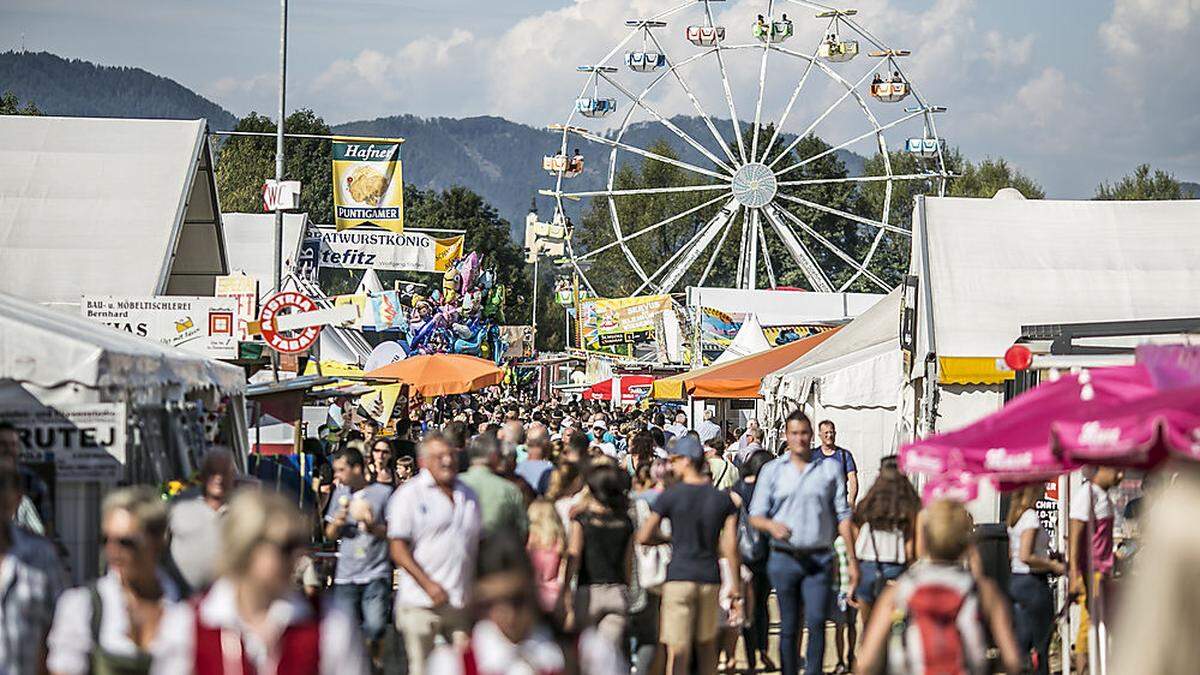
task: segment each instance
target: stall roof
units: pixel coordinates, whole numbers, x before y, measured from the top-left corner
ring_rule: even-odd
[[[240,271],[258,280],[260,300],[273,292],[273,281],[275,217],[273,213],[223,213],[222,217],[228,250],[230,272]],[[285,275],[298,251],[307,225],[308,217],[306,213],[284,214],[283,256]]]
[[[1071,322],[1152,319],[1200,315],[1200,200],[1160,201],[1072,201],[945,198],[917,198],[916,226],[927,233],[928,275],[922,269],[922,238],[913,237],[913,270],[929,288],[919,289],[918,358],[931,352],[940,357],[1000,357],[1020,336],[1022,325]],[[931,303],[933,314],[932,345],[926,327]]]
[[[146,296],[157,295],[213,295],[215,276],[228,273],[225,243],[218,207],[205,121],[49,117],[45,116],[0,116],[0,269],[0,291],[72,311],[79,303],[81,294]]]
[[[764,378],[762,392],[795,398],[804,380],[822,376],[888,352],[893,352],[899,361],[899,323],[902,289],[897,288],[857,318],[842,327],[838,334],[812,349],[785,367]],[[887,383],[894,392],[899,386],[900,382]],[[870,387],[874,383],[863,383],[864,387]]]
[[[839,322],[857,316],[877,302],[882,296],[877,294],[855,293],[833,293],[792,290],[738,289],[707,287],[687,287],[687,305],[693,307],[705,307],[729,313],[754,313],[762,326],[775,326],[808,323]]]
[[[688,396],[704,399],[752,399],[761,397],[760,390],[764,377],[793,361],[835,335],[841,328],[837,327],[800,340],[759,353],[747,356],[725,363],[687,372],[654,381],[651,397],[662,400],[682,400]]]
[[[174,383],[188,389],[214,387],[227,394],[244,392],[246,386],[244,373],[241,368],[130,335],[79,316],[71,315],[16,297],[0,294],[0,379],[8,379],[50,390],[73,382],[88,388],[148,389]]]

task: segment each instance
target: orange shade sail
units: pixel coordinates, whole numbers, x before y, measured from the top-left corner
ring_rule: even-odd
[[[652,398],[660,400],[683,400],[689,397],[705,399],[746,399],[761,398],[760,390],[763,377],[791,363],[835,334],[841,327],[835,327],[812,336],[761,352],[721,364],[695,370],[655,381],[653,385]]]
[[[391,379],[409,386],[412,391],[426,397],[467,393],[501,383],[505,373],[491,361],[467,355],[457,354],[431,354],[415,356],[364,373],[364,377],[380,379]]]

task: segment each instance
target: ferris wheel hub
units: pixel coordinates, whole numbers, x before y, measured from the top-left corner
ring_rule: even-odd
[[[777,192],[778,184],[774,172],[763,163],[753,162],[741,166],[733,176],[732,187],[733,196],[741,205],[751,208],[762,208],[773,200]]]

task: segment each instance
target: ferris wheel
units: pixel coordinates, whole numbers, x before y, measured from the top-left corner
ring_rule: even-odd
[[[946,109],[928,104],[901,66],[909,51],[891,47],[860,24],[856,11],[800,0],[761,0],[758,17],[733,25],[733,13],[720,14],[724,0],[690,0],[651,16],[627,20],[628,34],[599,59],[577,68],[585,82],[565,122],[550,127],[561,139],[556,153],[544,157],[543,167],[554,179],[553,188],[539,191],[556,199],[556,220],[564,222],[565,201],[606,200],[612,237],[603,242],[566,242],[570,263],[593,292],[586,270],[602,256],[628,263],[636,288],[632,294],[679,292],[683,285],[718,285],[747,289],[798,286],[825,292],[872,287],[888,292],[892,286],[875,268],[882,241],[912,237],[907,225],[892,221],[892,202],[898,190],[943,193],[948,176],[945,143],[938,135],[934,117]],[[633,161],[662,163],[687,179],[682,185],[622,185],[620,168]],[[834,155],[846,149],[875,157],[871,174],[820,173]],[[632,131],[638,122],[656,126],[680,153],[663,153]],[[666,213],[631,213],[626,200],[673,194]],[[667,249],[648,250],[637,242],[667,227],[683,234]],[[606,171],[603,189],[571,189],[586,168]],[[662,102],[674,97],[694,122],[686,129],[667,113]],[[814,147],[811,135],[825,133],[835,120],[837,136]],[[904,171],[895,166],[889,148],[907,155]],[[834,204],[822,200],[830,191],[846,197]],[[588,156],[576,149],[581,143],[600,152]],[[750,82],[757,73],[754,87],[738,88],[738,81]],[[867,190],[873,199],[852,198]]]

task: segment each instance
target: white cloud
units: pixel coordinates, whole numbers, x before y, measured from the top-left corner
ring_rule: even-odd
[[[232,107],[234,113],[240,115],[253,110],[266,114],[277,109],[278,74],[261,73],[247,78],[238,78],[230,76],[219,78],[201,89],[201,93],[212,99],[228,102]]]

